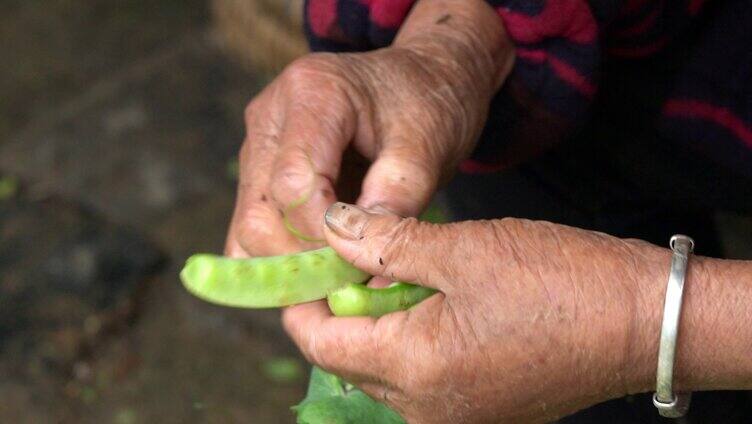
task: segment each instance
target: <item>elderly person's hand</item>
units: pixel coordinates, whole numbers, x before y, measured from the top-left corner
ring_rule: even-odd
[[[248,105],[246,112],[247,135],[240,156],[240,180],[236,207],[226,245],[226,253],[231,256],[266,255],[290,252],[317,245],[301,240],[284,227],[283,214],[287,207],[308,196],[307,203],[295,211],[293,223],[297,230],[312,237],[321,237],[321,217],[326,207],[336,200],[335,185],[339,175],[343,152],[350,145],[373,162],[365,177],[358,203],[365,206],[379,205],[402,215],[416,215],[426,206],[440,181],[450,176],[459,160],[469,155],[483,125],[491,98],[511,69],[513,54],[500,22],[488,5],[482,1],[438,0],[417,4],[392,47],[367,53],[347,54],[313,54],[296,61]]]
[[[390,314],[380,318],[333,318],[324,301],[287,308],[284,315],[285,327],[310,361],[345,378],[415,423],[546,422],[604,400],[654,389],[660,322],[671,252],[640,241],[618,239],[607,235],[544,222],[510,219],[434,225],[380,211],[368,211],[338,202],[326,211],[326,241],[346,259],[371,274],[439,289],[444,294],[437,294],[408,311]],[[750,354],[752,311],[752,283],[749,263],[692,257],[685,296],[675,380],[678,389],[736,389],[752,386],[752,358]]]

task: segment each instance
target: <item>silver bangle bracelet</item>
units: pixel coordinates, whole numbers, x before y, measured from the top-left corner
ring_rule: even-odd
[[[684,235],[674,235],[670,241],[670,246],[673,253],[665,300],[659,350],[656,381],[656,391],[653,396],[653,402],[661,416],[673,418],[684,416],[689,408],[691,397],[691,392],[683,393],[673,393],[673,377],[678,330],[682,304],[684,284],[686,278],[689,255],[693,252],[695,243],[692,238]]]

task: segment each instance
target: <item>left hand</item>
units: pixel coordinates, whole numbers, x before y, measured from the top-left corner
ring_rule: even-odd
[[[226,242],[225,253],[232,257],[265,256],[320,247],[321,215],[327,206],[343,195],[339,182],[360,186],[360,179],[342,173],[352,165],[345,162],[344,152],[350,147],[372,161],[363,178],[358,203],[365,206],[380,205],[400,214],[418,215],[430,200],[438,185],[452,175],[460,160],[470,155],[483,128],[491,99],[511,71],[515,59],[514,49],[495,10],[483,0],[422,0],[417,3],[391,46],[370,52],[333,54],[315,53],[296,60],[246,107],[246,138],[240,153],[240,172],[236,205]],[[285,218],[289,218],[297,229],[312,240],[305,241],[287,228]],[[302,207],[290,208],[304,199]],[[450,18],[451,24],[436,23]]]
[[[639,241],[626,241],[602,234],[549,223],[514,219],[471,221],[445,225],[428,224],[382,212],[368,211],[338,202],[327,211],[326,241],[347,260],[371,274],[432,287],[442,291],[412,309],[377,318],[333,318],[324,301],[290,307],[284,313],[284,326],[310,361],[346,379],[399,412],[410,422],[429,423],[549,421],[602,401],[643,389],[646,358],[652,358],[656,314],[643,309],[656,303],[644,301],[644,288],[664,279],[670,252]]]

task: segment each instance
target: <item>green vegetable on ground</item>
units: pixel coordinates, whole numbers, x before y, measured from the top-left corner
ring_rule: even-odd
[[[18,191],[18,181],[16,178],[9,176],[0,176],[0,201],[12,198]]]
[[[266,360],[261,365],[261,370],[268,379],[276,383],[286,383],[294,381],[300,378],[303,374],[303,368],[301,364],[297,359],[288,357],[281,357]]]

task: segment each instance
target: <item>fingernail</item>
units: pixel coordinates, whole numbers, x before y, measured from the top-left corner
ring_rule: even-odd
[[[365,224],[371,214],[367,211],[357,206],[340,202],[336,202],[329,207],[325,214],[325,221],[327,226],[340,237],[347,239],[355,240],[361,237]]]

